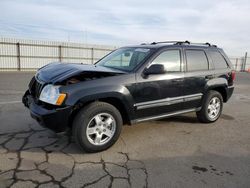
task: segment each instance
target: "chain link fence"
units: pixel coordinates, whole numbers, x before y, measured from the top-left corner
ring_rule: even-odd
[[[233,65],[234,70],[239,71],[246,71],[250,72],[249,69],[250,71],[250,58],[246,56],[242,57],[229,57],[230,60]]]
[[[45,41],[27,40],[23,40],[8,38],[0,38],[0,70],[20,70],[35,70],[51,62],[59,61],[63,62],[74,63],[85,63],[92,64],[101,58],[115,49],[116,47],[112,46],[96,45],[92,45],[76,43],[60,42]]]
[[[0,71],[8,70],[20,70],[18,71],[27,70],[35,70],[51,62],[59,61],[73,63],[85,63],[92,64],[101,58],[105,55],[117,48],[115,46],[93,45],[83,44],[79,43],[61,42],[46,41],[36,40],[16,39],[12,38],[0,38]],[[233,65],[236,71],[248,71],[250,67],[250,59],[246,55],[243,57],[231,57],[229,58]]]

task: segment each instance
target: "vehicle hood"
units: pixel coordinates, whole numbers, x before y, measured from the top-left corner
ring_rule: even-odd
[[[87,64],[66,63],[54,62],[56,63],[51,63],[39,69],[36,74],[36,79],[39,81],[47,83],[53,83],[53,84],[62,82],[67,79],[85,73],[91,73],[103,75],[107,76],[110,75],[123,74],[126,72],[106,67]]]

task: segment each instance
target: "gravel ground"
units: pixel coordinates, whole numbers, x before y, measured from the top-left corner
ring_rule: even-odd
[[[22,95],[26,89],[28,82],[34,73],[28,72],[1,72],[0,77],[0,187],[111,187],[192,187],[213,187],[237,188],[250,187],[250,74],[246,73],[237,74],[236,86],[234,94],[229,102],[225,104],[221,118],[215,124],[202,124],[197,121],[194,113],[161,120],[142,123],[132,126],[124,126],[120,139],[113,147],[106,151],[94,154],[82,153],[66,135],[59,135],[41,127],[30,117],[29,112],[20,102]]]

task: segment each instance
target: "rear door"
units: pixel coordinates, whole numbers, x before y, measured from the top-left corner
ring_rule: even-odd
[[[186,48],[185,50],[184,48],[185,60],[185,64],[184,83],[183,94],[184,100],[183,105],[183,109],[190,109],[197,108],[201,106],[201,101],[202,97],[204,94],[206,84],[208,80],[213,79],[214,76],[211,70],[213,68],[211,62],[211,61],[205,49],[199,48]]]

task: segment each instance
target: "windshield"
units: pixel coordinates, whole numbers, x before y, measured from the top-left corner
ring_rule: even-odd
[[[131,71],[145,59],[149,54],[151,50],[147,48],[137,48],[133,47],[135,48],[121,48],[116,50],[105,57],[99,61],[96,65],[101,66],[118,69],[121,70],[127,71]]]

